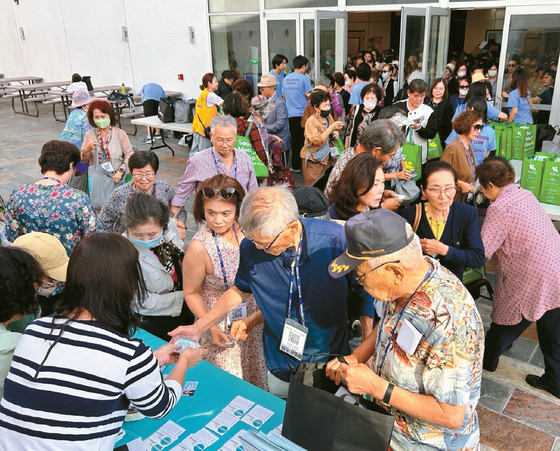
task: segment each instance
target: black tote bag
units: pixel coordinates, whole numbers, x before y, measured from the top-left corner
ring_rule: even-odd
[[[339,387],[325,373],[326,362],[302,363],[292,371],[281,434],[309,451],[388,451],[395,417],[374,403],[359,397],[360,404],[366,408],[351,404],[343,398],[334,396]]]

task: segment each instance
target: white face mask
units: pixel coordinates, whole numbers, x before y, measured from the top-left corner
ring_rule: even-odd
[[[497,75],[497,70],[489,70],[488,72],[488,76],[493,77]]]
[[[372,102],[364,102],[364,108],[368,110],[372,110],[376,107],[377,103],[376,101]]]
[[[466,71],[460,71],[456,74],[460,77],[464,77],[466,75]]]
[[[51,295],[55,290],[57,288],[55,283],[53,286],[48,288],[39,287],[36,291],[38,295],[47,297]]]
[[[468,91],[468,89],[460,89],[459,92],[460,95],[465,96],[467,95]]]
[[[345,83],[346,86],[350,86],[351,84],[351,80],[346,80]]]

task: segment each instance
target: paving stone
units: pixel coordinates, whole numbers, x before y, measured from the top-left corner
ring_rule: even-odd
[[[556,403],[550,402],[542,398],[518,389],[515,389],[503,412],[504,415],[541,430],[548,433],[560,436],[560,405]]]
[[[478,404],[499,413],[501,413],[506,404],[509,400],[514,390],[514,388],[509,385],[505,385],[497,381],[486,378],[482,378],[481,395]]]

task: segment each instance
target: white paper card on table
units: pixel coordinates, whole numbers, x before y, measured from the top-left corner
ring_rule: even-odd
[[[185,429],[180,426],[169,419],[162,427],[161,427],[147,438],[144,442],[145,447],[149,449],[157,445],[162,449],[168,446],[174,442],[181,434],[185,432]]]
[[[408,354],[413,355],[416,351],[418,345],[423,335],[406,319],[404,319],[398,334],[396,341],[399,346]]]
[[[197,381],[186,381],[184,385],[182,394],[184,395],[182,396],[194,396],[198,383]]]
[[[200,451],[207,448],[217,441],[219,439],[213,434],[206,429],[202,429],[197,432],[190,435],[182,441],[170,451]]]
[[[237,396],[222,410],[236,417],[240,417],[244,415],[255,403],[241,396]]]
[[[223,435],[231,429],[231,427],[235,425],[239,420],[239,419],[227,413],[222,411],[213,419],[205,427],[215,432],[220,435]]]
[[[147,449],[144,444],[140,436],[134,440],[126,444],[127,449],[130,451],[146,451]]]
[[[274,412],[262,406],[257,405],[242,418],[242,421],[251,426],[257,429],[261,427],[268,419],[274,415]]]
[[[245,448],[243,448],[243,443],[240,438],[240,435],[244,434],[247,431],[243,430],[240,430],[242,431],[239,431],[218,450],[221,451],[241,451]]]
[[[282,427],[283,425],[282,423],[279,425],[270,432],[270,434],[277,435],[281,435],[282,431]]]

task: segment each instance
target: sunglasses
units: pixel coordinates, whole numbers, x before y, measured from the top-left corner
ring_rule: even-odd
[[[475,131],[479,131],[479,132],[483,129],[484,125],[482,124],[476,124],[472,127]]]
[[[206,188],[202,188],[201,190],[204,197],[208,199],[213,199],[218,195],[223,199],[227,199],[225,200],[231,199],[235,192],[235,188],[228,188],[217,190],[208,187]]]
[[[469,85],[460,85],[459,88],[464,89],[468,89],[469,87]]]
[[[508,67],[515,67],[518,65],[516,64],[508,64]]]

